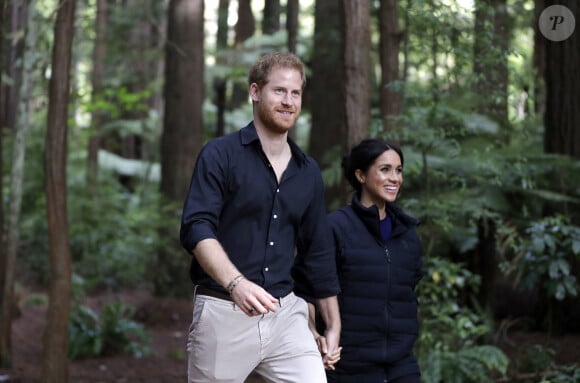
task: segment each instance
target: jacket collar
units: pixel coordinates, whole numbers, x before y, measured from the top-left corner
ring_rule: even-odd
[[[358,193],[354,193],[351,204],[352,208],[370,233],[377,238],[380,238],[380,218],[378,206],[374,205],[367,208],[360,201],[360,197]],[[386,213],[391,218],[393,229],[391,236],[396,236],[406,231],[419,224],[419,221],[403,212],[401,208],[392,203],[386,203]]]

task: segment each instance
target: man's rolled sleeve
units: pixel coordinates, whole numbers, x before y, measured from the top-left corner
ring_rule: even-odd
[[[301,229],[301,233],[297,246],[297,256],[293,273],[297,294],[310,298],[324,298],[337,295],[340,291],[340,287],[336,268],[335,255],[335,249],[331,231],[328,223],[324,204],[323,185],[322,177],[318,176],[316,183],[315,194]]]
[[[219,165],[223,163],[223,159],[219,159],[218,147],[210,143],[204,147],[198,156],[192,176],[188,193],[184,204],[181,222],[180,235],[180,240],[182,245],[185,250],[191,253],[199,241],[209,238],[217,238],[216,234],[216,230],[219,220],[219,216],[223,205],[224,185],[223,169]]]

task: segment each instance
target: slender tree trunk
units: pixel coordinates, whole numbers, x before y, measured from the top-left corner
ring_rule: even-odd
[[[299,16],[299,0],[287,0],[286,19],[287,41],[288,51],[296,54],[297,43]]]
[[[215,96],[215,103],[217,112],[215,137],[223,136],[225,133],[225,116],[227,96],[227,80],[223,77],[219,76],[213,79],[213,85]],[[227,22],[229,10],[229,0],[219,0],[218,17],[218,27],[216,43],[218,52],[217,57],[217,64],[223,64],[225,60],[220,56],[220,51],[225,51],[228,47],[228,33],[229,27]]]
[[[218,13],[218,29],[216,39],[216,45],[218,50],[228,48],[228,36],[229,28],[228,24],[229,6],[230,0],[219,0]]]
[[[255,26],[255,19],[251,7],[251,0],[238,0],[238,20],[235,26],[235,49],[241,52],[243,49],[243,43],[248,39],[254,35],[256,27]],[[248,102],[249,98],[248,93],[248,88],[246,82],[242,83],[244,84],[234,83],[232,94],[230,101],[230,108],[234,109]]]
[[[10,19],[11,19],[9,53],[7,51],[8,59],[7,72],[12,81],[10,85],[6,87],[6,95],[4,112],[5,114],[5,126],[11,131],[15,129],[16,119],[16,113],[20,99],[20,95],[22,78],[22,72],[23,68],[21,64],[24,48],[24,40],[23,35],[18,32],[24,30],[28,12],[28,0],[14,0],[9,3]]]
[[[478,112],[485,115],[489,116],[499,123],[503,130],[508,129],[507,90],[508,83],[507,52],[509,41],[509,33],[507,7],[506,0],[476,0],[475,21],[474,64],[474,91],[478,96]]]
[[[398,23],[397,0],[381,0],[380,5],[379,21],[380,35],[380,54],[382,73],[380,87],[380,109],[383,122],[383,129],[388,132],[394,129],[396,125],[395,119],[401,112],[401,95],[400,90],[393,89],[393,85],[399,80],[399,61],[400,43],[402,34],[399,30]]]
[[[345,47],[344,51],[345,59],[345,80],[346,98],[345,103],[347,127],[347,147],[350,148],[367,136],[370,125],[370,81],[371,77],[370,50],[371,39],[370,34],[370,0],[353,1],[349,0],[343,0],[345,22],[344,39]]]
[[[533,21],[534,37],[533,66],[535,71],[534,76],[533,92],[534,96],[533,103],[535,113],[540,116],[544,116],[546,103],[546,94],[544,77],[546,62],[546,46],[545,39],[542,35],[539,29],[538,22],[541,13],[545,8],[545,0],[534,0],[534,17]]]
[[[161,181],[160,190],[167,199],[180,205],[185,199],[195,159],[201,148],[203,127],[202,108],[204,96],[203,80],[204,74],[204,25],[203,21],[204,9],[203,0],[171,0],[168,12],[168,40],[166,48],[165,103],[164,122],[161,145]],[[154,279],[156,294],[182,294],[190,292],[185,286],[189,286],[187,271],[183,266],[183,261],[175,257],[173,249],[159,249],[157,267]],[[160,233],[175,239],[175,249],[180,247],[173,232]]]
[[[281,11],[280,0],[265,0],[263,12],[262,26],[262,30],[263,34],[267,35],[271,35],[280,30],[280,15]]]
[[[46,383],[68,383],[68,330],[71,295],[72,262],[68,238],[66,169],[68,117],[67,109],[69,97],[72,39],[74,32],[73,28],[76,0],[60,0],[54,31],[54,42],[52,56],[52,74],[49,84],[49,97],[45,151],[45,187],[50,249],[50,262],[51,268],[46,331],[44,335],[44,351],[43,368],[41,382]]]
[[[31,82],[34,64],[33,60],[36,35],[36,30],[32,15],[34,11],[35,1],[31,0],[25,36],[26,41],[22,61],[22,91],[18,93],[23,96],[19,104],[19,111],[15,129],[15,136],[13,144],[8,223],[8,231],[6,241],[6,255],[3,273],[3,292],[0,319],[0,365],[11,365],[12,359],[12,354],[10,338],[14,303],[14,288],[16,261],[19,246],[20,232],[20,215],[23,187],[26,134],[30,123],[32,89]]]
[[[322,169],[331,167],[336,158],[341,156],[346,150],[346,120],[345,109],[337,106],[345,104],[343,53],[344,46],[342,34],[336,32],[343,30],[342,2],[317,0],[315,7],[315,24],[313,53],[311,59],[312,74],[307,83],[307,88],[305,94],[311,102],[308,106],[311,111],[312,124],[310,135],[308,151],[319,164]],[[340,173],[335,185],[327,184],[325,188],[325,198],[328,209],[338,208],[343,202],[343,191],[344,185]],[[329,93],[328,84],[336,84]]]
[[[92,90],[92,100],[94,104],[103,97],[103,83],[105,52],[105,38],[107,18],[107,0],[97,0],[96,6],[97,10],[95,22],[95,37],[93,51]],[[97,109],[93,111],[91,118],[91,129],[92,133],[89,139],[87,165],[87,180],[88,188],[92,194],[96,191],[98,172],[98,151],[100,147],[100,127],[103,122],[102,116],[103,112]]]
[[[580,5],[577,0],[555,1],[546,1],[546,7],[556,3],[565,6],[572,12],[576,20],[576,29],[568,39],[556,43],[545,38],[546,60],[545,73],[544,73],[546,88],[546,110],[544,120],[545,125],[544,138],[544,149],[546,153],[556,153],[568,155],[577,159],[580,158],[580,40],[579,32],[580,28]]]
[[[11,367],[11,327],[4,324],[7,319],[12,320],[9,316],[3,313],[3,309],[6,291],[5,286],[5,272],[0,272],[0,296],[2,300],[0,303],[0,367]],[[0,43],[0,69],[0,73],[4,73],[5,69],[4,44],[4,23],[6,0],[0,0]],[[4,244],[4,210],[3,203],[0,203],[0,270],[6,270],[7,258],[7,253]],[[4,86],[0,84],[0,169],[3,169],[3,139],[5,127],[4,98]],[[4,200],[3,182],[0,188],[0,201]]]
[[[507,140],[509,136],[508,129],[507,89],[508,83],[507,52],[509,41],[509,25],[506,0],[476,0],[475,7],[475,35],[473,60],[474,64],[474,91],[477,95],[478,104],[477,108],[479,113],[489,116],[499,124],[501,128],[500,134]],[[492,219],[482,217],[478,223],[478,251],[474,261],[476,268],[472,271],[482,277],[482,287],[487,290],[479,295],[480,304],[494,316],[495,303],[493,299],[495,295],[497,270],[497,255],[494,246],[488,246],[489,242],[496,236],[496,226]]]

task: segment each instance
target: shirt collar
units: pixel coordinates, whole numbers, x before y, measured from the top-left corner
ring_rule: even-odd
[[[253,121],[246,126],[240,130],[240,136],[242,145],[246,146],[252,144],[256,142],[260,144],[259,138]],[[307,162],[307,156],[290,137],[287,138],[288,142],[290,146],[293,156],[299,166],[301,166]]]

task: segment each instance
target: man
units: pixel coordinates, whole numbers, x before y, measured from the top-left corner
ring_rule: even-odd
[[[288,132],[295,124],[301,110],[302,94],[306,80],[303,62],[291,53],[275,52],[258,59],[249,72],[249,92],[253,105],[253,121],[239,131],[213,140],[206,144],[198,156],[183,211],[180,236],[183,247],[193,255],[190,273],[195,286],[193,318],[188,339],[188,375],[190,383],[201,382],[239,383],[252,373],[269,382],[326,383],[323,362],[330,369],[337,351],[340,334],[340,320],[336,296],[339,292],[330,231],[326,219],[323,196],[323,183],[318,165],[288,138]],[[317,299],[320,311],[327,328],[322,358],[308,326],[308,310],[306,302],[294,294],[294,290]]]

